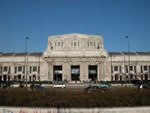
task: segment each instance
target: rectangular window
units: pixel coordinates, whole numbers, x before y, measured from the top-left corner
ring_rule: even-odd
[[[111,80],[113,81],[113,76],[111,76]]]
[[[60,46],[60,42],[58,42],[58,48]]]
[[[1,74],[3,71],[2,72],[3,68],[1,65]]]
[[[34,82],[36,79],[36,75],[32,75],[34,76],[32,77]]]
[[[36,72],[37,71],[37,67],[35,66],[33,66],[33,72]]]
[[[119,67],[120,73],[122,73],[122,69],[120,65]]]
[[[144,71],[147,71],[148,70],[147,66],[144,66]]]
[[[120,81],[122,81],[122,76],[120,76]]]
[[[9,68],[8,72],[10,75],[11,69],[10,65]]]
[[[114,66],[114,71],[118,71],[118,66]]]
[[[31,76],[29,76],[29,81],[31,81]]]
[[[32,67],[30,65],[30,74],[32,71]]]
[[[55,49],[57,46],[57,42],[55,42]]]
[[[126,73],[128,73],[128,66],[125,66],[126,70]]]
[[[25,66],[23,66],[23,73],[25,73]]]
[[[137,72],[136,67],[135,65],[134,67],[134,72],[136,73]]]
[[[40,66],[38,66],[38,73],[40,73]]]
[[[144,76],[146,81],[147,79],[148,81],[148,74],[146,74]]]
[[[133,71],[133,66],[130,66],[130,71]]]
[[[8,76],[8,81],[10,81],[10,76]]]
[[[115,74],[115,81],[118,81],[118,74]]]
[[[113,73],[113,66],[111,66],[111,73]]]
[[[143,80],[143,75],[141,75],[141,80]]]
[[[18,75],[18,80],[21,80],[21,75]]]
[[[150,65],[149,67],[149,73],[150,71]]]
[[[0,67],[0,73],[2,73],[1,66]]]
[[[73,47],[73,42],[71,42],[71,47]]]
[[[15,65],[15,73],[17,73],[17,67]]]
[[[8,67],[6,66],[4,66],[4,72],[7,72],[8,71]]]
[[[14,76],[14,80],[16,80],[16,76]]]
[[[63,47],[63,42],[61,42],[61,46]]]
[[[18,66],[18,72],[21,72],[22,70],[22,66]]]
[[[143,73],[143,67],[141,65],[141,73]]]
[[[38,76],[38,80],[40,81],[40,76]]]
[[[131,73],[130,75],[130,79],[133,79],[133,75]]]

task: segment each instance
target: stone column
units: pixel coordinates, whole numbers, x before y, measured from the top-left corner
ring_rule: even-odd
[[[70,68],[71,70],[69,62],[65,62],[63,65],[63,80],[69,80],[70,82],[71,78],[71,72]]]
[[[105,69],[105,75],[104,80],[106,81],[110,81],[111,79],[111,64],[107,61],[104,62],[104,68],[105,66],[104,71]]]
[[[68,67],[67,76],[67,80],[71,81],[71,67],[70,63],[68,63]]]
[[[106,81],[111,80],[111,67],[110,63],[106,61],[103,61],[99,64],[98,68],[99,66],[98,70],[99,68],[98,76],[99,74],[99,80]]]
[[[49,72],[51,72],[49,69],[49,63],[45,62],[44,62],[40,64],[41,69],[40,70],[40,74],[41,82],[42,80],[45,81],[49,81],[50,80],[49,77]]]
[[[104,64],[103,60],[100,64],[99,62],[98,69],[98,80],[103,81],[104,81],[105,71]]]
[[[54,72],[53,68],[53,64],[51,63],[49,63],[48,68],[48,79],[51,81],[53,81],[53,75],[54,73],[53,70]]]
[[[97,80],[100,81],[101,79],[102,74],[101,73],[101,66],[100,62],[97,66]]]
[[[82,62],[80,66],[81,66],[80,69],[80,80],[83,81],[87,81],[88,79],[88,64],[86,62]]]
[[[66,80],[66,75],[67,67],[65,61],[62,65],[62,81]]]
[[[83,61],[80,65],[80,80],[83,81],[84,79],[84,67],[85,69]]]
[[[12,64],[11,66],[10,77],[11,75],[10,79],[13,80],[14,80],[15,70],[15,64]],[[23,75],[24,75],[24,74],[23,73]]]

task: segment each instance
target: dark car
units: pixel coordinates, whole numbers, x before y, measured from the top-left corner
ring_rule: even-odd
[[[90,86],[86,88],[85,87],[85,91],[89,91],[88,92],[99,90],[100,89],[96,86]]]
[[[138,86],[140,87],[138,88],[143,89],[141,88],[146,89],[150,89],[150,85],[148,84],[142,84]]]
[[[31,89],[35,91],[47,91],[48,89],[44,87],[43,87],[40,85],[36,85],[32,84],[30,87],[30,89]]]

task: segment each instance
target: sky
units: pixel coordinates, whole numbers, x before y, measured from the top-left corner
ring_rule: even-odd
[[[104,46],[107,51],[112,52],[110,51],[117,52],[128,51],[128,40],[124,37],[128,36],[129,41],[130,45],[130,51],[135,52],[137,51],[146,52],[150,51],[150,0],[0,0],[0,52],[25,52],[25,38],[27,37],[31,38],[27,42],[27,52],[42,52],[47,48],[48,35],[52,35],[72,33],[77,33],[92,34],[99,35],[99,34],[103,35],[104,42]]]

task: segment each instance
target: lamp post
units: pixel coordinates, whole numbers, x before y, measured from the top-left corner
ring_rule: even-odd
[[[129,71],[128,69],[129,77],[128,75],[129,81],[130,83],[130,52],[129,54],[130,50],[130,45],[128,36],[126,36],[127,41],[128,53],[128,63]]]
[[[26,37],[25,40],[25,65],[24,69],[25,73],[24,71],[25,75],[26,85],[27,88],[27,41],[29,38],[30,37]]]

